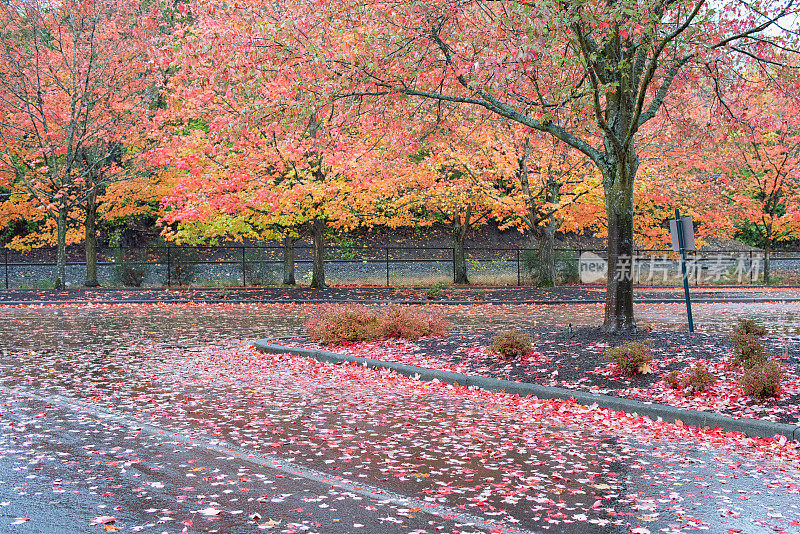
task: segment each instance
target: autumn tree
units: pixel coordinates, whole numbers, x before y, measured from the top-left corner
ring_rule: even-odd
[[[525,132],[497,116],[462,108],[451,111],[450,125],[440,135],[444,140],[443,146],[432,145],[436,157],[424,162],[429,167],[433,161],[441,173],[432,182],[418,185],[414,177],[406,178],[407,187],[419,189],[413,196],[436,206],[434,213],[452,227],[453,232],[457,283],[466,283],[466,265],[464,253],[464,238],[471,229],[494,219],[503,228],[516,227],[530,236],[531,248],[536,254],[536,279],[539,286],[552,286],[555,282],[555,233],[568,218],[572,223],[578,222],[567,215],[568,208],[593,186],[585,170],[585,160],[567,146],[551,138]],[[580,227],[575,224],[565,226],[572,231]],[[435,136],[427,136],[429,144]]]
[[[487,223],[497,216],[509,215],[509,207],[500,198],[506,194],[506,186],[513,161],[499,145],[498,122],[485,113],[436,106],[434,110],[423,107],[404,117],[406,136],[419,141],[419,148],[397,158],[407,162],[395,161],[391,164],[390,183],[394,184],[391,191],[384,190],[374,198],[392,199],[388,202],[390,215],[382,224],[392,227],[411,224],[425,227],[435,224],[442,224],[450,232],[453,248],[453,281],[458,284],[469,284],[465,247],[466,239],[473,229]],[[381,187],[376,182],[367,187]]]
[[[771,67],[745,72],[741,77],[720,81],[708,90],[704,100],[705,113],[697,113],[686,119],[694,128],[695,134],[688,138],[693,146],[692,154],[687,152],[676,167],[680,169],[693,189],[700,192],[694,203],[704,214],[705,220],[731,237],[736,236],[765,250],[764,281],[770,282],[770,253],[782,243],[800,237],[800,114],[797,109],[797,87],[785,82],[792,76],[791,69]],[[710,207],[704,199],[713,199]]]
[[[744,134],[750,140],[739,145],[739,156],[742,166],[733,178],[737,184],[734,200],[746,219],[739,222],[736,235],[764,250],[764,267],[763,278],[765,283],[770,283],[770,253],[782,243],[800,237],[800,167],[798,163],[798,148],[797,131],[791,132],[781,129],[755,133],[751,131]]]
[[[76,0],[53,4],[23,0],[5,2],[0,10],[0,28],[2,43],[0,54],[0,164],[8,182],[20,186],[55,224],[57,249],[56,288],[64,288],[66,257],[66,236],[70,212],[81,206],[91,205],[98,190],[114,172],[109,169],[117,164],[115,153],[127,131],[142,111],[144,75],[144,45],[137,32],[139,28],[135,3],[124,4]]]
[[[489,222],[499,206],[491,190],[497,185],[497,175],[487,174],[485,167],[453,154],[454,150],[448,147],[428,146],[422,153],[417,171],[411,176],[403,177],[402,186],[398,189],[395,201],[407,221],[414,221],[417,225],[426,226],[436,223],[444,225],[450,233],[453,247],[453,281],[457,284],[469,284],[465,247],[466,239],[473,229]]]
[[[557,230],[583,231],[594,222],[594,217],[584,221],[578,213],[569,213],[574,204],[598,185],[592,172],[586,169],[587,160],[579,153],[557,139],[534,132],[517,130],[517,136],[511,136],[516,165],[510,179],[511,187],[507,199],[512,207],[514,224],[529,232],[531,249],[536,252],[536,281],[539,286],[546,287],[555,285],[556,278],[555,261],[555,234]]]
[[[169,62],[174,73],[164,90],[165,108],[156,112],[157,131],[151,134],[160,140],[160,148],[150,151],[150,162],[182,172],[174,193],[165,200],[165,223],[203,226],[207,235],[235,235],[239,228],[265,236],[279,234],[284,238],[286,257],[285,281],[293,283],[293,244],[300,235],[310,234],[314,247],[311,287],[325,286],[324,258],[325,236],[330,228],[356,226],[361,220],[358,207],[377,168],[385,167],[374,155],[386,151],[385,133],[375,136],[376,122],[360,110],[357,101],[334,101],[329,65],[307,62],[303,48],[309,41],[299,39],[291,27],[275,30],[285,16],[284,5],[253,2],[237,6],[209,5],[199,2],[188,7],[193,24],[177,29],[179,46],[172,47]]]
[[[745,61],[774,56],[778,46],[789,47],[780,23],[793,11],[793,0],[763,2],[756,5],[734,1],[712,6],[702,1],[652,1],[643,3],[620,0],[597,2],[550,1],[538,2],[427,1],[408,3],[390,3],[359,0],[331,0],[317,4],[318,16],[291,17],[294,28],[315,26],[327,45],[305,50],[316,61],[328,61],[341,69],[336,79],[353,81],[350,91],[341,91],[342,98],[374,98],[377,102],[402,95],[478,106],[527,127],[551,135],[584,154],[599,170],[604,190],[610,272],[633,255],[633,192],[639,166],[638,137],[649,122],[659,115],[667,101],[694,87],[693,81],[702,71],[718,78],[741,67]],[[632,276],[608,277],[604,325],[607,331],[635,329]],[[572,117],[589,113],[595,124],[572,129]]]

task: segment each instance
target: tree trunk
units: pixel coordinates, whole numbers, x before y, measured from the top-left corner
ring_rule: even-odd
[[[770,254],[771,248],[768,242],[764,250],[764,265],[763,282],[767,285],[771,284],[770,263]],[[752,264],[751,267],[752,270]]]
[[[464,246],[465,239],[467,230],[469,226],[471,214],[471,207],[468,206],[465,211],[465,216],[462,222],[460,212],[454,217],[453,238],[453,258],[454,280],[454,284],[469,284]]]
[[[537,238],[538,244],[537,286],[542,287],[551,287],[555,286],[556,279],[554,249],[555,222],[551,216],[539,229]]]
[[[454,284],[469,284],[465,254],[463,237],[459,238],[457,237],[454,241]]]
[[[556,229],[558,225],[556,219],[555,213],[551,213],[544,221],[543,227],[541,231],[539,243],[539,280],[538,285],[541,287],[552,287],[556,285],[556,279],[554,245],[554,238]],[[553,174],[552,168],[548,168],[547,180],[545,192],[547,203],[556,203],[559,199],[561,184]]]
[[[604,329],[609,333],[636,330],[636,324],[633,311],[633,263],[634,259],[633,216],[633,184],[638,162],[634,159],[626,165],[619,163],[610,166],[606,171],[614,174],[611,176],[604,176],[605,199],[608,223],[608,265],[607,288],[604,318]]]
[[[296,237],[286,236],[283,243],[284,260],[283,265],[283,285],[296,285],[295,272],[295,243],[297,239]]]
[[[313,247],[313,261],[312,278],[310,286],[313,288],[325,288],[324,260],[324,233],[326,226],[325,220],[321,219],[315,219],[312,225]]]
[[[522,146],[518,148],[518,167],[517,171],[521,186],[527,205],[527,216],[524,220],[531,234],[531,247],[536,253],[535,277],[538,287],[553,287],[556,281],[554,247],[554,236],[557,225],[554,213],[547,215],[546,210],[539,205],[537,195],[532,192],[530,186],[528,165],[530,153],[530,138],[526,137]],[[561,184],[553,175],[551,166],[546,173],[548,177],[545,190],[545,202],[558,202]]]
[[[55,289],[60,290],[65,288],[66,254],[66,238],[67,216],[67,210],[62,208],[58,210],[57,221],[57,253],[56,266]]]
[[[86,211],[86,217],[84,226],[85,232],[86,279],[84,285],[87,287],[95,287],[99,286],[97,278],[97,230],[96,226],[97,208],[97,192],[93,191],[87,198]]]

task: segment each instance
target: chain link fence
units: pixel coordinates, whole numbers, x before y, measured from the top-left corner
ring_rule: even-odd
[[[278,246],[239,246],[166,246],[131,249],[118,248],[103,250],[98,253],[97,272],[98,281],[102,286],[135,287],[191,286],[206,287],[280,285],[283,281],[283,248]],[[361,285],[406,286],[453,282],[455,255],[453,247],[372,247],[326,246],[325,271],[327,283],[335,285]],[[528,285],[537,283],[538,251],[524,248],[506,248],[496,249],[471,247],[466,249],[467,274],[471,283],[485,285]],[[763,283],[765,256],[763,251],[704,251],[687,255],[688,282],[698,285]],[[56,249],[38,249],[29,253],[4,249],[0,258],[0,286],[7,288],[52,288],[56,266]],[[623,258],[611,271],[611,276],[631,276],[636,284],[674,286],[683,283],[677,253],[665,250],[639,250],[632,258]],[[606,250],[567,249],[555,249],[556,284],[605,284],[609,272]],[[768,256],[772,283],[791,285],[800,284],[800,252],[773,252]],[[86,268],[82,249],[70,246],[67,259],[66,283],[71,286],[84,285]],[[313,248],[298,245],[295,249],[295,277],[298,284],[307,285],[311,278]]]

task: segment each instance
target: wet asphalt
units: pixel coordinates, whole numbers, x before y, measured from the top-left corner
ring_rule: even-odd
[[[132,532],[314,532],[318,533],[531,532],[594,533],[706,531],[716,533],[800,532],[800,470],[796,462],[751,451],[653,435],[599,432],[579,421],[569,425],[536,414],[499,408],[491,396],[439,389],[426,390],[403,379],[388,379],[373,372],[278,359],[265,361],[244,346],[226,347],[250,332],[280,334],[296,329],[297,322],[276,316],[273,308],[224,308],[180,307],[47,310],[2,309],[0,381],[0,532],[51,533]]]

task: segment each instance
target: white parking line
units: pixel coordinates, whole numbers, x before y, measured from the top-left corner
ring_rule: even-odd
[[[14,395],[64,407],[83,414],[88,414],[101,420],[109,420],[129,428],[141,430],[150,434],[173,438],[177,441],[202,447],[223,454],[226,458],[235,459],[302,478],[325,485],[329,485],[379,502],[390,503],[407,508],[417,508],[427,514],[437,516],[443,519],[482,530],[506,534],[542,534],[517,527],[509,527],[481,517],[473,515],[457,509],[441,506],[389,491],[379,487],[352,480],[287,461],[275,455],[246,449],[225,441],[186,435],[140,421],[132,417],[66,396],[57,394],[43,395],[20,388],[0,388],[0,392]]]

